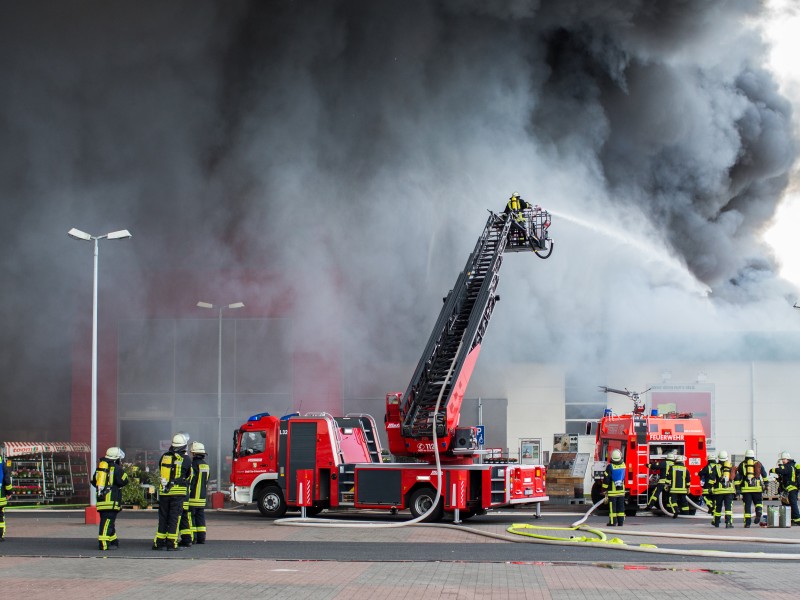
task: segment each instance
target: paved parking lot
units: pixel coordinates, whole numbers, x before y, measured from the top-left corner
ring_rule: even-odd
[[[185,596],[199,599],[229,597],[326,599],[339,598],[452,598],[566,598],[690,598],[719,599],[796,598],[800,583],[800,529],[713,529],[703,517],[688,521],[648,517],[629,518],[626,527],[608,532],[632,547],[644,544],[679,550],[669,556],[611,549],[621,544],[561,541],[560,545],[507,541],[507,528],[514,523],[547,527],[536,532],[564,538],[575,533],[556,529],[574,522],[580,514],[547,510],[539,521],[524,512],[472,520],[459,527],[395,527],[400,519],[383,518],[379,523],[390,527],[325,528],[278,525],[248,512],[209,511],[209,544],[174,553],[148,551],[157,520],[154,511],[124,511],[117,522],[122,549],[106,553],[96,552],[95,527],[83,523],[82,513],[8,513],[9,539],[0,546],[0,572],[5,597],[40,598],[144,598]],[[792,560],[689,556],[692,551],[718,549],[795,556]],[[602,528],[606,519],[592,516],[588,524]],[[657,537],[676,534],[695,538]],[[341,517],[352,523],[353,515]]]

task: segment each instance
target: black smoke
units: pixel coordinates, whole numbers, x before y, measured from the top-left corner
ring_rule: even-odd
[[[500,285],[506,298],[493,323],[494,349],[530,359],[539,347],[558,360],[604,360],[612,348],[625,352],[615,333],[701,326],[723,331],[746,316],[774,315],[792,290],[775,276],[776,261],[760,238],[779,202],[795,158],[790,105],[764,66],[767,49],[753,20],[763,11],[760,0],[507,0],[208,1],[119,3],[89,1],[4,4],[0,9],[0,184],[2,192],[2,421],[0,432],[30,427],[13,407],[22,399],[44,417],[31,434],[56,435],[68,409],[75,324],[90,318],[91,253],[64,235],[72,226],[95,233],[128,227],[135,235],[129,245],[104,245],[100,286],[127,286],[132,304],[150,297],[148,272],[187,268],[273,267],[294,274],[317,321],[308,326],[321,335],[332,303],[345,312],[348,362],[415,360],[436,313],[484,222],[487,208],[499,210],[512,190],[554,211],[555,256],[545,263],[513,257]],[[584,331],[604,335],[604,343],[585,345]]]

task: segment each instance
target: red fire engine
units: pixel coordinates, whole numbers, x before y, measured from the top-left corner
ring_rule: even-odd
[[[674,413],[659,414],[654,410],[647,416],[640,393],[610,388],[604,386],[599,389],[606,393],[615,393],[629,396],[634,403],[633,413],[614,415],[609,409],[597,425],[593,475],[595,480],[591,492],[592,500],[595,504],[602,499],[602,476],[612,451],[620,450],[627,467],[626,494],[626,514],[635,515],[638,510],[647,507],[650,496],[656,488],[658,480],[657,470],[649,468],[666,459],[671,450],[685,458],[685,463],[690,475],[689,493],[695,503],[699,503],[702,490],[699,479],[699,472],[706,462],[706,435],[701,421],[690,413]],[[661,504],[669,511],[666,495]]]
[[[460,408],[491,315],[499,296],[495,295],[503,253],[531,251],[541,258],[549,258],[553,246],[548,234],[550,215],[537,206],[505,216],[492,213],[453,289],[449,293],[406,392],[389,393],[386,398],[385,425],[391,454],[408,462],[382,463],[382,452],[373,417],[359,413],[338,417],[323,413],[277,417],[265,413],[253,416],[234,433],[231,498],[240,504],[255,502],[263,516],[279,518],[290,508],[307,507],[306,514],[315,514],[326,508],[384,509],[393,512],[408,508],[415,519],[428,511],[441,491],[439,503],[425,520],[434,521],[457,509],[462,519],[495,507],[535,503],[537,517],[541,502],[546,501],[546,471],[542,465],[484,464],[476,460],[483,452],[477,444],[477,428],[459,426]],[[440,470],[434,460],[438,454]]]

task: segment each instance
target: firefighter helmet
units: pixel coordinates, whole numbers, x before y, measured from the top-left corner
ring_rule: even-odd
[[[716,452],[712,451],[711,451],[707,453],[707,461],[712,462],[710,461],[715,461],[717,460],[717,456]]]
[[[745,453],[745,457],[748,458],[755,458],[755,455],[754,450],[750,449],[748,449]]]
[[[677,455],[677,451],[675,450],[670,450],[667,455],[667,459],[675,461],[674,460],[676,459]]]
[[[684,463],[686,458],[684,455],[676,455],[675,460],[678,463]]]
[[[783,451],[781,454],[781,459],[790,460],[791,458],[791,456],[789,452],[787,451]]]
[[[520,195],[517,191],[513,192],[510,198],[513,199],[519,199],[520,197]]]
[[[190,449],[191,454],[206,454],[205,448],[203,444],[197,441],[196,441],[191,444]]]
[[[724,451],[720,451],[718,455],[718,459],[723,462],[728,460],[729,457],[728,452],[723,450]]]
[[[188,434],[182,433],[177,433],[173,436],[172,441],[172,448],[179,448],[184,447],[188,444],[189,438]]]
[[[615,462],[617,462],[621,461],[622,457],[620,450],[616,449],[611,452],[611,460]]]
[[[124,459],[125,453],[118,447],[111,447],[107,449],[105,457],[106,458],[113,461],[120,460]]]

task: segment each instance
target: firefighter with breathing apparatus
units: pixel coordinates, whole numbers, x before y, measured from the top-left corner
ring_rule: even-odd
[[[159,491],[159,516],[158,527],[153,546],[153,550],[183,550],[178,544],[178,529],[191,478],[191,463],[187,455],[188,435],[184,433],[178,433],[173,436],[170,449],[161,456],[159,463],[160,486]]]
[[[121,462],[126,454],[118,447],[110,447],[103,458],[99,462],[91,481],[92,485],[96,488],[96,507],[100,517],[98,540],[99,549],[103,551],[118,548],[119,544],[115,528],[116,515],[121,511],[122,494],[121,489],[130,482]]]
[[[744,506],[744,528],[751,527],[752,507],[755,512],[755,524],[760,523],[763,510],[764,477],[767,477],[767,473],[761,462],[756,460],[754,450],[748,449],[745,454],[745,458],[738,466],[736,471],[735,484],[740,493]]]
[[[608,526],[623,526],[625,515],[625,492],[626,466],[623,461],[620,449],[614,449],[611,453],[611,461],[606,467],[603,479],[602,487],[603,491],[607,498],[609,510],[609,521]]]
[[[735,493],[735,489],[731,478],[732,466],[729,460],[729,456],[727,452],[723,450],[718,453],[718,461],[711,470],[709,482],[715,502],[712,523],[713,527],[719,527],[721,519],[724,513],[726,528],[733,528],[732,509],[733,497]]]
[[[207,500],[207,487],[210,471],[209,466],[205,461],[207,455],[204,445],[199,442],[193,442],[190,447],[190,451],[192,458],[192,477],[188,501],[193,531],[193,539],[195,543],[202,544],[206,543],[206,531],[205,508]]]
[[[713,513],[715,503],[710,483],[711,471],[717,462],[717,456],[716,452],[711,451],[707,453],[707,463],[699,473],[700,482],[703,490],[702,494],[704,503],[705,503],[709,513]]]

